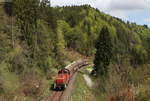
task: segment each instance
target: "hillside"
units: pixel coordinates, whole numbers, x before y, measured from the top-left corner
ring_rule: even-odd
[[[111,32],[111,35],[113,39],[113,43],[115,47],[114,50],[117,54],[127,54],[134,55],[130,53],[132,49],[135,49],[136,52],[138,47],[142,50],[138,50],[144,53],[142,54],[137,52],[137,54],[145,55],[148,56],[149,52],[148,53],[149,48],[149,44],[148,46],[150,34],[150,29],[144,26],[136,25],[136,23],[132,23],[128,22],[126,23],[121,20],[121,19],[110,16],[103,13],[87,5],[83,6],[79,6],[81,7],[76,6],[72,7],[68,7],[56,8],[57,13],[56,15],[60,21],[61,25],[65,27],[64,29],[63,27],[65,37],[66,39],[70,39],[69,35],[73,37],[70,38],[75,38],[71,40],[76,40],[73,45],[70,43],[73,43],[68,40],[67,41],[67,45],[72,48],[73,48],[79,52],[86,55],[93,55],[95,51],[94,48],[94,44],[101,29],[104,25],[108,26]],[[77,35],[80,35],[80,39],[75,37],[79,36]]]
[[[93,8],[88,5],[79,6],[61,7],[55,7],[55,8],[47,6],[44,3],[39,6],[38,3],[32,2],[32,1],[24,4],[24,2],[18,2],[16,0],[15,5],[14,14],[12,14],[12,10],[10,5],[0,5],[0,23],[1,21],[0,30],[0,101],[15,101],[19,100],[28,101],[40,101],[45,98],[51,94],[49,89],[57,72],[58,69],[62,68],[73,61],[82,58],[88,57],[92,62],[96,52],[95,43],[96,43],[101,30],[103,26],[107,26],[111,35],[112,42],[113,46],[113,59],[110,65],[109,78],[106,80],[107,84],[104,92],[101,87],[105,84],[99,82],[103,81],[103,78],[99,78],[91,77],[94,83],[98,80],[93,89],[91,89],[86,86],[82,89],[85,90],[91,94],[92,94],[92,98],[97,97],[92,101],[97,101],[101,100],[106,101],[106,98],[112,96],[117,96],[116,92],[120,92],[125,86],[132,85],[137,89],[136,101],[146,101],[149,97],[149,92],[150,90],[148,86],[150,83],[150,79],[149,75],[150,69],[149,62],[150,64],[150,29],[146,26],[138,25],[135,23],[125,22],[118,18],[116,18],[99,11],[98,9]],[[77,84],[74,85],[77,87],[82,87],[86,84],[82,77],[82,74],[79,74],[79,78],[77,78]],[[72,98],[79,97],[82,92],[80,89],[75,90]],[[79,99],[82,101],[89,101],[92,99],[84,97]],[[117,74],[117,72],[119,65],[121,68]],[[120,80],[123,78],[124,82]],[[127,85],[122,85],[124,83]],[[113,92],[113,95],[110,94]]]

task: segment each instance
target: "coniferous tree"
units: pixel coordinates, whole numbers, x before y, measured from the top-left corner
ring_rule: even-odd
[[[97,73],[101,75],[102,76],[106,76],[108,71],[108,65],[110,64],[112,55],[112,44],[111,40],[110,33],[107,27],[103,27],[98,38],[96,45],[97,53],[96,51],[94,63],[95,65],[94,64],[94,69],[96,72]]]

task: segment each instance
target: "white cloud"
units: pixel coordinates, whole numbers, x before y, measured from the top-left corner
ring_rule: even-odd
[[[145,9],[149,9],[150,7],[150,0],[51,0],[52,5],[55,6],[60,5],[58,6],[69,5],[79,5],[86,4],[90,4],[95,7],[100,9],[101,10],[136,10]]]
[[[94,6],[100,9],[109,10],[136,10],[145,9],[149,9],[150,8],[150,4],[147,2],[150,2],[150,0],[95,0],[94,3],[95,5]]]
[[[111,0],[111,4],[110,8],[116,10],[114,9],[121,10],[135,10],[148,9],[150,8],[150,6],[147,1],[143,0],[123,0],[125,1],[117,0]]]
[[[94,7],[99,8],[101,10],[105,10],[109,9],[111,1],[112,0],[95,0],[94,3]]]
[[[150,0],[146,0],[146,1],[150,3]]]
[[[125,12],[124,11],[116,10],[114,11],[109,11],[108,13],[113,16],[121,18],[124,20],[128,20],[126,19],[128,18]]]
[[[145,20],[144,18],[144,22],[146,22],[150,23],[150,18],[146,18]]]
[[[128,20],[130,16],[129,17],[128,12],[144,11],[150,10],[150,0],[51,0],[52,6],[56,6],[59,5],[57,6],[71,5],[75,5],[90,4],[92,7],[97,8],[101,11],[102,11],[111,15],[117,17],[121,18],[125,20]],[[150,21],[145,19],[146,22],[150,23]]]
[[[94,3],[94,7],[98,8],[103,11],[107,13],[117,17],[122,18],[125,20],[127,20],[127,16],[126,12],[128,11],[143,10],[150,9],[150,0],[95,0]]]
[[[93,5],[93,0],[51,0],[52,6],[58,6],[71,5],[76,5],[89,4]]]

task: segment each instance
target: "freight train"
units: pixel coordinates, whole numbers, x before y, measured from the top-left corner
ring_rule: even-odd
[[[81,60],[74,62],[70,65],[69,65],[66,67],[58,71],[58,73],[56,77],[55,82],[53,86],[53,90],[64,90],[67,86],[69,82],[71,75],[70,77],[70,72],[74,73],[78,71],[81,67],[88,65],[89,63],[87,59],[83,60]],[[70,69],[67,69],[68,68]]]

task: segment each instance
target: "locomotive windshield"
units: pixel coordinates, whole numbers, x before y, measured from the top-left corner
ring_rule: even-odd
[[[67,69],[63,69],[59,71],[58,74],[66,73],[70,74],[70,71]]]

